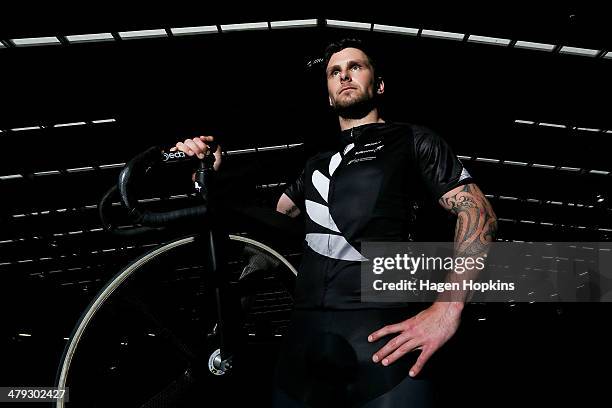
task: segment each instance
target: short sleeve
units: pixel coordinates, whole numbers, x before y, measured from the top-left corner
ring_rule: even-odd
[[[305,211],[304,184],[304,175],[305,171],[302,171],[301,175],[291,184],[288,186],[284,192],[293,202],[300,210],[301,212]]]
[[[444,139],[427,127],[419,126],[414,126],[413,129],[415,154],[415,158],[418,169],[423,182],[428,191],[438,199],[446,193],[457,186],[473,182],[472,177]]]

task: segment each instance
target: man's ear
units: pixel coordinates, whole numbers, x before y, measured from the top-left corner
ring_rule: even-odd
[[[334,107],[333,106],[332,100],[330,95],[328,98],[329,98],[329,103],[330,107]]]
[[[382,77],[378,77],[377,80],[376,94],[383,94],[384,92],[384,81]]]

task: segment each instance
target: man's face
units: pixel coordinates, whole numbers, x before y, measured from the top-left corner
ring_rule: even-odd
[[[381,82],[378,88],[375,88],[375,78],[373,70],[366,54],[360,50],[355,48],[346,48],[332,55],[326,68],[327,85],[330,105],[339,113],[349,111],[354,107],[366,104],[370,101],[374,99],[375,93],[382,93],[385,85]]]

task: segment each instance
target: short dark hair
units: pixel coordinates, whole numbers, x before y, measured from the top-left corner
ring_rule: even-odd
[[[325,49],[323,59],[323,67],[324,75],[332,55],[346,48],[355,48],[361,50],[368,58],[368,60],[375,74],[375,77],[381,77],[380,72],[378,72],[379,67],[377,59],[370,45],[361,39],[353,37],[345,38],[329,43]]]

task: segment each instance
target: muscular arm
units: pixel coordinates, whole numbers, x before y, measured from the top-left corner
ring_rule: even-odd
[[[293,218],[297,217],[300,213],[299,208],[295,204],[287,195],[283,193],[279,199],[277,205],[276,210]]]
[[[455,232],[455,244],[457,256],[468,256],[481,254],[486,252],[490,243],[494,241],[497,229],[497,218],[489,202],[475,183],[470,183],[458,187],[444,194],[439,200],[440,205],[457,216],[457,220]]]
[[[490,243],[495,240],[497,229],[497,218],[490,203],[476,184],[470,183],[458,187],[444,194],[439,200],[440,205],[457,216],[455,232],[455,257],[486,257]],[[460,276],[452,272],[449,277],[450,282],[455,279],[475,279],[480,270],[474,269]],[[467,299],[463,297],[458,299],[461,303]]]
[[[428,308],[402,322],[384,327],[371,334],[368,341],[375,341],[384,336],[393,333],[400,333],[372,356],[374,362],[382,361],[383,365],[391,364],[409,351],[420,348],[421,352],[408,374],[413,377],[417,375],[431,356],[451,338],[457,330],[465,301],[469,299],[469,292],[460,291],[450,291],[450,298],[446,291]],[[439,203],[446,209],[457,216],[455,235],[455,257],[485,257],[488,251],[490,243],[494,240],[497,228],[497,219],[489,202],[476,185],[472,183],[460,186],[446,193],[440,198]],[[476,268],[467,269],[461,275],[453,271],[449,272],[446,278],[448,282],[461,284],[464,279],[474,279],[480,271]]]

